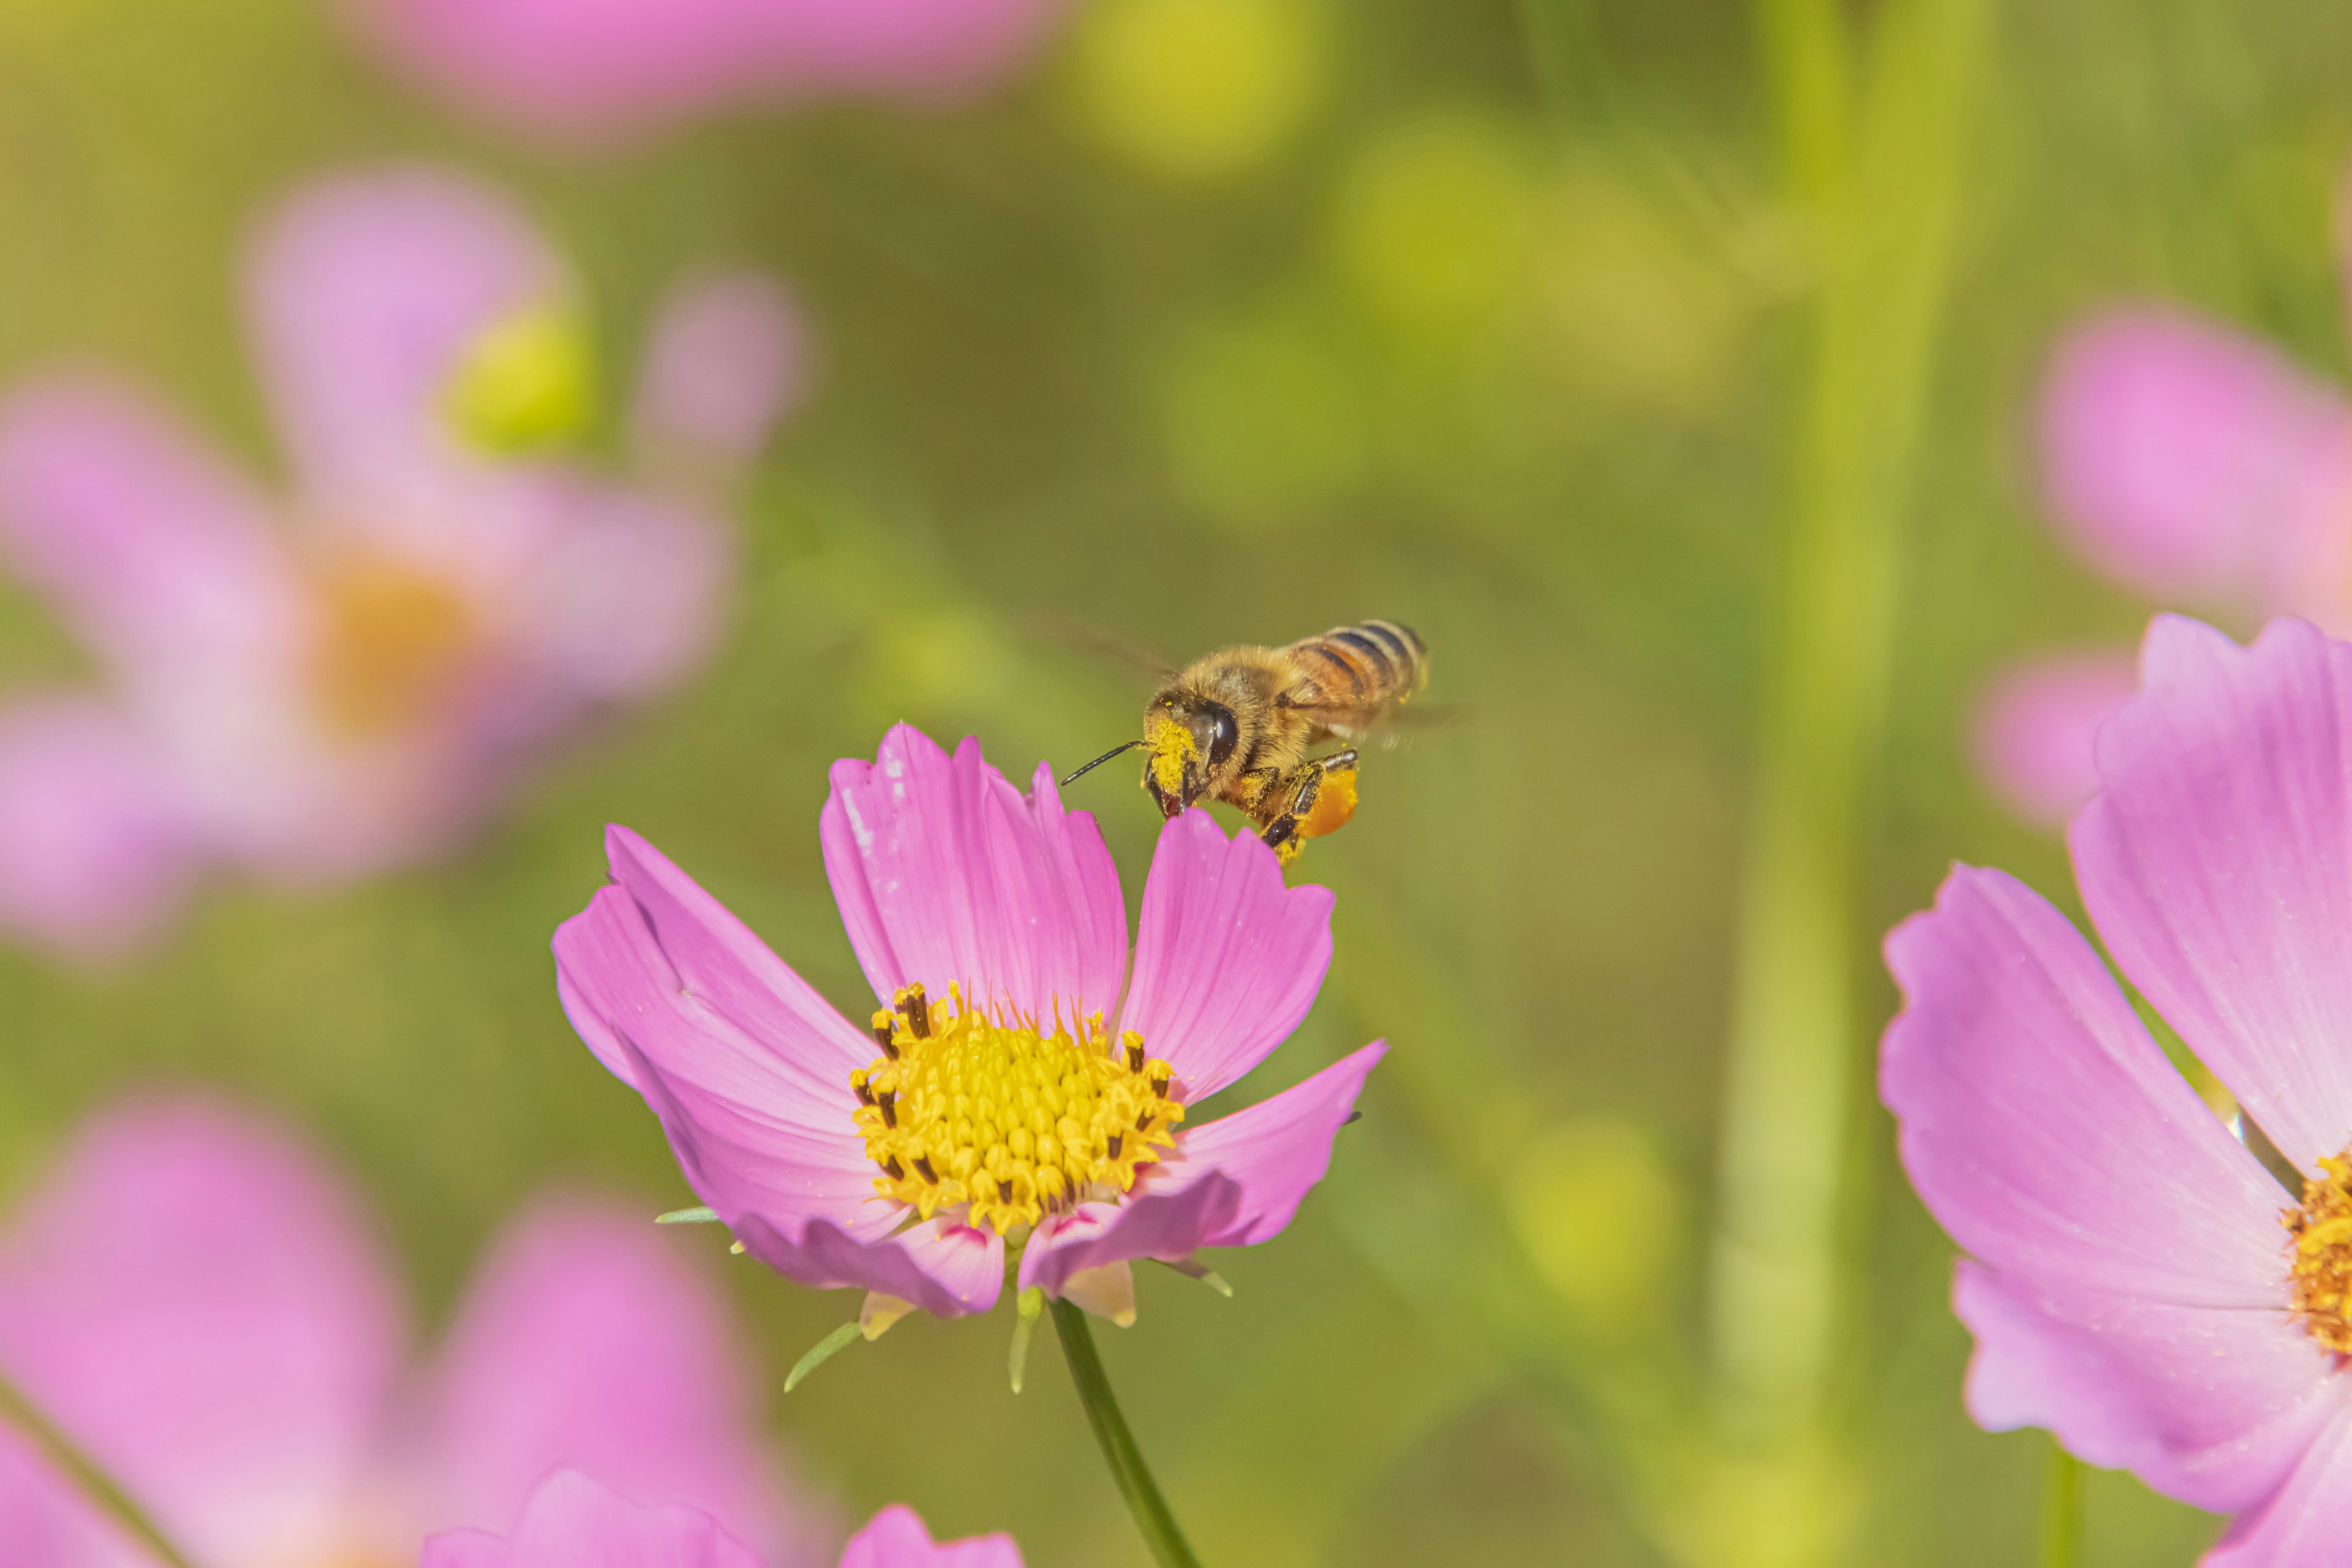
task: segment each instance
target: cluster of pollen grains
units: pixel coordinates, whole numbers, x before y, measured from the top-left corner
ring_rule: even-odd
[[[2284,1211],[2282,1218],[2293,1240],[2290,1287],[2290,1307],[2309,1333],[2322,1345],[2339,1356],[2352,1356],[2352,1150],[2321,1160],[2321,1176],[2305,1180],[2303,1205]]]
[[[853,1119],[880,1174],[876,1192],[915,1207],[925,1219],[942,1209],[966,1204],[970,1221],[1005,1233],[1086,1201],[1111,1198],[1132,1188],[1138,1165],[1155,1162],[1184,1111],[1170,1096],[1172,1070],[1166,1062],[1145,1057],[1142,1037],[1130,1030],[1113,1044],[1097,1012],[1073,1035],[1057,1014],[1048,1033],[1034,1019],[992,1020],[952,989],[948,1003],[934,1005],[919,984],[898,992],[894,1009],[876,1011],[872,1027],[883,1056],[849,1076],[859,1103]]]

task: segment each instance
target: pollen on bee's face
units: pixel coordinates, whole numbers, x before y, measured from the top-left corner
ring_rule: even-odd
[[[1150,726],[1147,741],[1152,779],[1163,795],[1174,800],[1182,796],[1188,765],[1198,753],[1198,748],[1187,726],[1171,719]]]
[[[1165,1061],[1146,1057],[1142,1037],[1130,1031],[1111,1042],[1098,1012],[1072,1030],[1056,1015],[1048,1032],[1035,1018],[991,1018],[952,989],[946,1003],[931,1004],[919,984],[898,992],[895,1009],[876,1012],[872,1028],[884,1054],[850,1076],[859,1104],[852,1117],[879,1173],[875,1191],[915,1208],[926,1220],[940,1209],[967,1205],[970,1221],[1005,1233],[1084,1202],[1110,1198],[1132,1189],[1139,1166],[1156,1162],[1185,1113],[1171,1096],[1172,1070]]]

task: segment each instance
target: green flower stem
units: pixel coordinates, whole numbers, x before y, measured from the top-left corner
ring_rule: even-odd
[[[5,1375],[0,1375],[0,1419],[29,1438],[47,1460],[166,1568],[194,1568],[190,1559],[166,1537],[142,1509],[56,1426]]]
[[[2083,1468],[2081,1463],[2053,1440],[2044,1493],[2037,1568],[2074,1568],[2080,1560],[2080,1547],[2083,1535]]]
[[[1856,891],[1895,644],[1898,552],[1922,416],[1932,380],[1991,26],[1989,0],[1892,0],[1873,8],[1863,37],[1838,0],[1759,0],[1759,34],[1780,131],[1783,196],[1810,272],[1801,388],[1792,401],[1790,506],[1742,882],[1712,1279],[1714,1364],[1723,1427],[1738,1441],[1774,1449],[1801,1444],[1822,1427],[1846,1282],[1837,1238],[1860,1079],[1855,996],[1864,952]]]
[[[1085,1310],[1057,1297],[1050,1302],[1053,1320],[1075,1384],[1100,1448],[1133,1518],[1160,1568],[1199,1568],[1198,1561],[1172,1517],[1122,1416],[1093,1340]]]

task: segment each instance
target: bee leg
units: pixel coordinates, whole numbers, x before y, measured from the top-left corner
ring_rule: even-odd
[[[1263,841],[1275,849],[1286,866],[1304,847],[1302,826],[1310,821],[1327,775],[1353,772],[1360,757],[1352,747],[1328,758],[1307,761],[1287,773],[1272,776],[1257,792],[1255,799],[1262,809],[1270,800],[1284,802],[1279,808],[1261,816]]]

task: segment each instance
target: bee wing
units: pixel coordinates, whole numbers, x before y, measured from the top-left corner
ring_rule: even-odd
[[[1145,647],[1099,626],[1049,613],[1028,616],[1029,626],[1038,635],[1094,656],[1129,666],[1163,681],[1178,674],[1181,667]]]
[[[1319,726],[1350,742],[1379,737],[1394,745],[1399,733],[1449,727],[1465,721],[1465,710],[1451,705],[1393,702],[1378,706],[1330,697],[1316,683],[1307,680],[1286,689],[1276,699],[1280,705],[1313,715]]]

